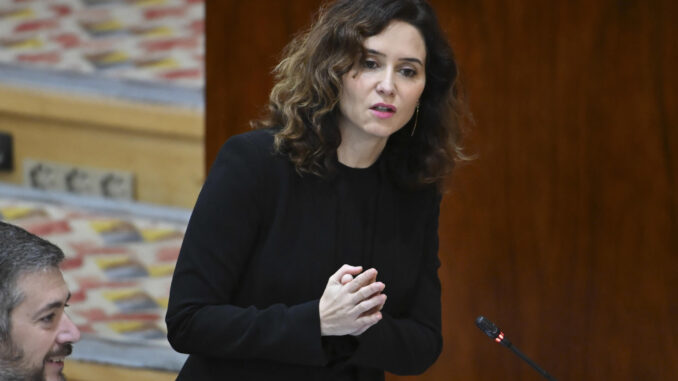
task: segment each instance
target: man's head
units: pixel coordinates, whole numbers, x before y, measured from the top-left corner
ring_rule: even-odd
[[[61,250],[54,245],[18,227],[0,222],[0,380],[28,380],[53,381],[62,380],[63,358],[71,353],[71,343],[78,341],[80,337],[79,331],[64,311],[70,296],[67,286],[58,267],[64,256]]]

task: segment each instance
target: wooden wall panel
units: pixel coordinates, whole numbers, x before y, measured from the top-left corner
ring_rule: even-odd
[[[670,323],[678,318],[674,293],[678,288],[678,262],[676,194],[676,83],[675,79],[676,49],[670,48],[677,35],[671,21],[677,7],[666,2],[552,2],[434,1],[460,59],[476,122],[469,145],[480,157],[457,172],[451,193],[447,196],[441,226],[441,255],[446,258],[441,275],[445,283],[446,364],[439,360],[427,379],[444,379],[446,374],[457,374],[459,379],[541,379],[535,372],[501,346],[491,343],[472,324],[473,318],[484,313],[504,328],[515,344],[559,379],[667,379],[678,373],[676,330]]]
[[[675,294],[678,289],[678,104],[676,30],[677,6],[668,1],[615,1],[523,2],[495,1],[431,0],[456,50],[476,124],[468,137],[469,150],[479,158],[459,167],[443,205],[440,225],[445,349],[439,361],[422,377],[388,377],[392,380],[537,380],[541,377],[504,348],[493,343],[474,326],[474,318],[482,313],[497,323],[520,349],[561,380],[615,379],[620,380],[672,379],[678,372],[678,305]],[[227,136],[248,129],[247,123],[265,103],[271,83],[269,72],[291,35],[307,24],[319,1],[270,2],[261,0],[207,2],[207,165]]]
[[[206,169],[208,170],[222,144],[229,136],[249,130],[249,121],[259,116],[266,106],[269,93],[273,83],[271,72],[280,59],[282,50],[295,34],[310,24],[311,18],[320,4],[319,0],[274,1],[262,0],[242,1],[234,0],[206,1],[206,92]]]

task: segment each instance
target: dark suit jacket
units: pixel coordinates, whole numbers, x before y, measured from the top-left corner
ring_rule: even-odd
[[[335,254],[337,199],[331,181],[308,175],[300,176],[286,157],[273,153],[272,131],[258,130],[231,138],[222,148],[201,192],[189,223],[173,278],[166,321],[169,341],[176,350],[190,355],[179,376],[179,380],[381,380],[384,370],[398,374],[421,373],[436,360],[442,348],[437,224],[440,198],[438,191],[432,188],[415,192],[399,190],[391,181],[381,181],[370,263],[351,264],[377,268],[379,280],[385,283],[388,299],[383,310],[383,319],[360,336],[321,338],[318,305],[328,279],[344,262]]]

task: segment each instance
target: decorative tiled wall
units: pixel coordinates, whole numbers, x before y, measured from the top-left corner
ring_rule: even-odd
[[[37,68],[58,73],[76,73],[125,80],[167,84],[193,89],[202,89],[204,82],[204,0],[0,0],[0,64],[5,65]]]

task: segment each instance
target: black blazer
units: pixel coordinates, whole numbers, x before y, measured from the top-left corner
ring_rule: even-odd
[[[169,341],[177,351],[190,354],[179,376],[179,380],[382,380],[384,370],[398,374],[423,373],[437,358],[442,348],[440,292],[437,230],[440,196],[435,188],[412,192],[399,190],[391,181],[383,181],[380,186],[371,263],[350,263],[379,270],[378,280],[385,282],[388,299],[383,310],[383,319],[360,336],[328,337],[321,338],[318,305],[328,279],[344,262],[335,253],[337,198],[331,181],[308,175],[300,176],[286,157],[273,153],[272,131],[259,130],[233,137],[224,144],[201,191],[189,223],[173,278],[166,321]]]

